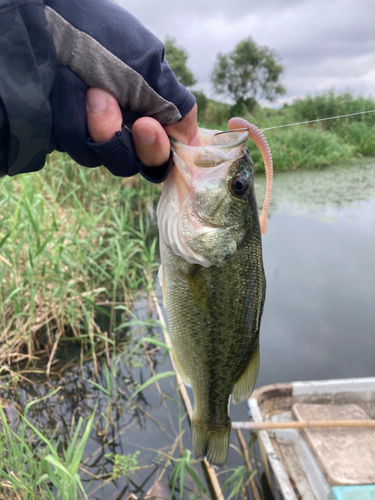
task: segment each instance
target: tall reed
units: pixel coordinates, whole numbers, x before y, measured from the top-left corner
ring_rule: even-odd
[[[69,335],[78,336],[83,333],[95,334],[101,332],[95,321],[96,302],[119,302],[130,305],[136,293],[147,286],[145,271],[150,276],[155,268],[156,232],[152,221],[159,188],[139,178],[125,179],[112,177],[104,168],[90,170],[80,167],[64,155],[54,154],[42,172],[1,179],[0,205],[1,209],[0,232],[0,362],[9,364],[24,360],[33,361],[43,350],[50,357],[56,339]],[[112,330],[117,326],[112,322]]]

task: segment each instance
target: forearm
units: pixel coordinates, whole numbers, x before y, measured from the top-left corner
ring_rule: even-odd
[[[43,167],[46,154],[55,148],[66,151],[81,164],[92,167],[103,163],[102,155],[88,140],[85,109],[85,94],[87,87],[93,86],[104,88],[113,94],[121,105],[124,123],[130,128],[133,122],[141,116],[151,116],[164,125],[171,124],[183,118],[194,106],[194,98],[177,81],[163,57],[164,51],[163,45],[132,16],[110,0],[47,0],[44,5],[41,0],[10,0],[0,11],[0,96],[4,104],[3,114],[0,107],[0,171],[9,175],[38,170]],[[133,157],[129,164],[115,170],[115,175],[133,175],[139,167]],[[127,147],[131,147],[131,139],[127,138]],[[16,37],[17,44],[12,43]]]

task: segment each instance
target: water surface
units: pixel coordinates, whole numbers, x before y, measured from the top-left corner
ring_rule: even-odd
[[[267,296],[261,331],[261,367],[257,385],[298,380],[375,376],[375,167],[373,163],[363,161],[355,167],[312,172],[292,172],[275,176],[275,187],[268,233],[263,239],[264,251],[264,262],[267,278]]]

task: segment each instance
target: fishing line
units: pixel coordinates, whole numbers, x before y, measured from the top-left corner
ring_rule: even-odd
[[[370,111],[366,111],[351,113],[352,114],[339,115],[331,117],[324,118],[305,121],[297,122],[294,123],[275,126],[260,129],[262,132],[274,129],[293,126],[302,124],[306,124],[311,123],[323,121],[347,117],[375,112],[375,110],[368,110]],[[216,133],[215,136],[218,135],[230,132],[245,131],[248,129],[246,128],[239,128],[241,129],[229,130],[225,131]]]
[[[365,111],[359,112],[343,115],[339,115],[337,116],[324,118],[305,121],[282,125],[265,128],[260,129],[261,131],[265,131],[273,129],[292,126],[297,125],[310,123],[323,121],[352,116],[375,112],[375,110],[371,110],[369,111]]]

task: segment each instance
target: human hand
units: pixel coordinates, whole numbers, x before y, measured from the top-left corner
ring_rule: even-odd
[[[197,118],[197,104],[180,122],[163,127],[155,118],[143,117],[135,121],[132,128],[132,133],[135,150],[139,160],[147,167],[164,165],[168,160],[170,155],[170,147],[169,136],[188,145],[195,146],[199,145]],[[109,141],[116,133],[122,129],[122,116],[120,108],[115,98],[108,92],[99,88],[89,88],[86,95],[87,124],[89,133],[92,140],[97,143]]]

